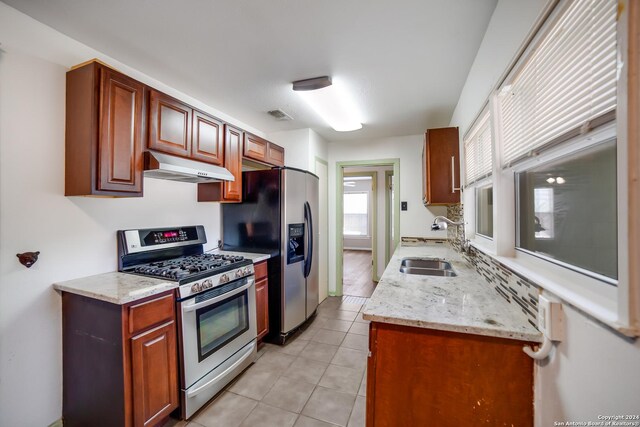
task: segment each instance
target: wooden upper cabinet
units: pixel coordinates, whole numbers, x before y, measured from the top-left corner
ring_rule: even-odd
[[[423,155],[423,204],[428,205],[446,205],[460,203],[459,135],[457,126],[449,128],[429,129],[425,135]]]
[[[284,148],[257,136],[249,133],[245,133],[243,153],[244,158],[275,166],[284,166]]]
[[[224,126],[223,122],[211,116],[197,110],[193,110],[193,119],[191,143],[191,158],[221,166],[224,164]]]
[[[149,129],[148,148],[154,150],[184,157],[189,157],[191,150],[191,118],[193,110],[190,106],[161,92],[151,89],[149,99]]]
[[[275,144],[270,142],[268,145],[267,158],[267,163],[277,166],[284,166],[284,148]]]
[[[143,118],[145,85],[109,68],[96,61],[67,72],[66,106],[65,171],[65,196],[142,196],[143,180],[143,163],[142,152],[143,148],[144,122]]]
[[[224,164],[226,169],[234,175],[236,181],[225,181],[223,184],[223,201],[233,201],[242,202],[242,160],[243,132],[240,130],[229,125],[225,125],[225,160]]]
[[[243,156],[250,159],[255,160],[262,162],[266,162],[267,158],[268,146],[269,142],[261,138],[249,133],[245,133],[244,141]]]
[[[242,176],[243,132],[235,127],[225,124],[224,127],[224,167],[234,175],[235,181],[230,181],[198,184],[198,202],[242,202]]]

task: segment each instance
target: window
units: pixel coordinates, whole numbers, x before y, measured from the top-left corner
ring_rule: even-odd
[[[618,91],[628,92],[632,83],[637,85],[637,75],[633,75],[628,54],[631,37],[635,37],[630,14],[614,0],[558,0],[545,18],[487,102],[489,114],[484,109],[463,139],[465,154],[465,191],[465,221],[475,225],[475,235],[482,236],[494,235],[490,244],[478,239],[473,244],[520,274],[530,277],[546,290],[625,334],[635,330],[640,313],[634,299],[638,286],[629,279],[636,271],[628,254],[634,232],[627,214],[635,212],[629,184],[635,175],[627,158],[633,151],[626,129],[636,129],[626,102],[617,102]],[[492,174],[481,173],[480,127],[486,114],[489,118],[493,141],[491,157]]]
[[[486,237],[493,237],[493,185],[476,189],[476,231],[477,233]]]
[[[517,184],[517,247],[555,262],[560,262],[568,267],[601,279],[613,283],[617,276],[616,142],[611,140],[582,151],[516,174]]]
[[[613,0],[594,0],[564,1],[555,19],[541,35],[528,54],[515,69],[501,88],[498,98],[503,144],[503,165],[509,166],[527,157],[533,156],[545,148],[584,133],[590,129],[615,118],[617,80],[616,75],[617,64],[616,23],[617,2]]]
[[[369,192],[344,192],[344,225],[343,234],[346,236],[369,236]]]
[[[471,127],[469,133],[464,139],[466,185],[470,185],[478,181],[491,175],[492,171],[492,140],[489,111],[487,109]]]

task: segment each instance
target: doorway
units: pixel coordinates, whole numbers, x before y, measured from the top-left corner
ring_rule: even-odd
[[[370,297],[373,292],[376,282],[377,238],[378,176],[378,171],[370,168],[345,168],[343,175],[343,265],[343,294],[351,296]]]
[[[398,190],[397,186],[390,185],[399,174],[399,159],[356,162],[337,162],[336,174],[338,187],[336,209],[337,234],[336,239],[337,260],[336,265],[336,295],[344,295],[369,298],[373,292],[388,262],[391,248],[395,247],[400,239],[396,232],[399,228],[399,198],[393,196]]]

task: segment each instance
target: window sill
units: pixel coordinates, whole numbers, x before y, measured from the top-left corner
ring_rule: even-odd
[[[602,283],[598,283],[594,286],[585,286],[586,282],[595,280],[583,275],[558,267],[564,271],[557,270],[557,266],[543,266],[536,261],[546,262],[541,260],[530,260],[528,255],[519,253],[514,257],[497,256],[488,252],[487,254],[514,271],[530,280],[545,290],[555,295],[567,303],[622,334],[633,337],[638,335],[638,331],[633,330],[626,325],[620,323],[617,309],[618,291],[616,287]]]

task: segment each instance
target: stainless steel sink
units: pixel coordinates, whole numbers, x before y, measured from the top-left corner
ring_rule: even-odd
[[[430,258],[404,258],[401,263],[400,272],[407,274],[421,275],[445,277],[456,277],[457,275],[453,269],[451,263],[443,260]]]
[[[403,266],[400,268],[400,272],[408,274],[419,275],[437,276],[444,277],[456,277],[457,275],[453,270],[449,270],[433,269],[426,268],[408,267]]]
[[[452,270],[452,266],[449,262],[438,259],[422,258],[404,258],[401,263],[401,267],[409,267],[424,268],[442,270]]]

